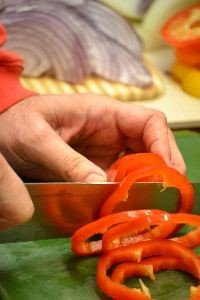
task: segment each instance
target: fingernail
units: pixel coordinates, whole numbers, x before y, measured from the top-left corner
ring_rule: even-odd
[[[97,173],[92,173],[88,175],[85,180],[87,182],[105,182],[107,181],[107,177],[106,174],[102,174],[101,172],[101,174]]]

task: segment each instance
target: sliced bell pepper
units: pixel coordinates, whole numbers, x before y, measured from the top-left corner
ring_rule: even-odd
[[[112,164],[107,173],[107,177],[108,181],[112,181],[119,182],[124,179],[125,176],[132,171],[139,172],[147,170],[151,168],[155,168],[161,166],[166,166],[166,164],[162,158],[158,155],[151,153],[139,153],[135,154],[132,154],[126,155],[117,160],[116,162]]]
[[[152,230],[148,231],[143,234],[137,235],[144,230],[149,230],[151,226],[160,225],[160,224],[165,225],[165,223],[176,224],[187,224],[198,227],[198,229],[193,230],[182,236],[170,238],[170,239],[190,248],[193,248],[200,245],[200,215],[179,213],[175,214],[171,214],[157,210],[139,210],[137,211],[131,211],[118,213],[107,216],[84,226],[76,231],[72,237],[72,249],[75,254],[80,256],[89,255],[93,255],[101,252],[103,248],[104,253],[118,247],[125,246],[146,240],[165,237],[165,233],[161,232],[163,227],[158,227],[156,233]],[[86,241],[97,233],[103,234],[102,240],[94,241]]]
[[[180,48],[176,49],[176,55],[177,61],[189,67],[198,68],[199,70],[200,66],[200,56],[199,51],[200,53],[200,47],[197,48],[197,46],[196,47],[189,49],[191,48]]]
[[[142,179],[147,178],[153,176],[157,176],[162,177],[163,183],[163,188],[172,187],[179,189],[181,194],[181,200],[180,204],[179,211],[184,212],[191,212],[193,207],[194,199],[194,193],[192,185],[188,181],[184,176],[174,169],[170,168],[166,166],[167,167],[153,168],[142,172],[134,171],[130,172],[121,182],[119,186],[106,200],[101,207],[99,216],[102,217],[112,213],[117,204],[123,201],[126,201],[128,192],[133,183],[140,181]]]
[[[182,262],[179,258],[171,257],[158,256],[156,257],[152,257],[144,260],[139,263],[129,262],[122,263],[117,266],[114,270],[111,276],[111,280],[119,283],[123,283],[127,279],[131,277],[137,276],[142,277],[148,277],[153,280],[155,280],[154,274],[160,271],[165,270],[178,270],[193,274],[193,269],[191,269],[190,261],[186,261]],[[196,287],[191,287],[191,291],[190,300],[199,300],[200,293],[200,286]],[[148,290],[148,295],[150,295],[148,288],[143,289],[143,286],[141,286],[144,293]]]
[[[175,48],[177,57],[180,62],[194,67],[200,67],[200,4],[196,4],[185,10],[177,14],[168,20],[163,27],[161,31],[161,34],[166,42],[174,48]]]
[[[165,41],[172,46],[176,48],[186,48],[199,47],[200,45],[200,36],[199,32],[200,24],[200,4],[196,4],[178,13],[169,19],[164,25],[161,31],[161,33]]]
[[[99,219],[82,227],[75,232],[72,237],[71,240],[72,251],[78,256],[91,255],[99,254],[102,250],[102,240],[92,241],[87,241],[92,237],[97,234],[104,234],[108,229],[117,224],[121,224],[125,222],[129,222],[133,220],[137,220],[138,225],[141,224],[140,221],[142,217],[147,216],[155,215],[163,213],[163,214],[167,213],[159,210],[139,210],[135,211],[127,211],[114,214]]]
[[[154,274],[160,271],[165,270],[179,270],[187,272],[191,272],[192,276],[193,274],[193,270],[190,270],[190,266],[191,266],[189,261],[185,261],[180,263],[180,259],[178,258],[167,256],[156,256],[149,258],[145,259],[140,262],[128,262],[120,263],[120,264],[116,266],[111,275],[111,279],[116,282],[121,283],[122,283],[127,279],[131,277],[136,276],[148,277],[152,280],[155,280],[155,276]]]
[[[193,248],[200,245],[200,217],[199,215],[179,213],[174,214],[164,213],[154,214],[143,217],[141,217],[138,224],[138,220],[131,220],[130,222],[126,222],[122,224],[111,227],[108,231],[104,233],[102,240],[102,245],[104,253],[105,252],[117,247],[126,246],[141,241],[152,239],[160,238],[165,238],[165,231],[162,231],[163,225],[162,227],[158,226],[156,232],[154,230],[150,230],[140,235],[135,235],[135,233],[140,231],[144,229],[148,229],[152,226],[168,223],[179,224],[188,224],[199,228],[190,232],[183,236],[173,238],[171,239],[182,244],[188,247]]]
[[[185,247],[180,244],[173,241],[156,239],[151,241],[140,242],[130,246],[123,247],[117,248],[103,254],[100,258],[98,262],[97,269],[97,282],[100,288],[110,297],[117,299],[129,300],[134,299],[143,299],[147,300],[152,299],[148,296],[143,294],[140,289],[135,289],[129,288],[119,283],[115,282],[109,277],[107,273],[110,268],[115,264],[126,262],[138,262],[147,257],[158,256],[168,256],[177,258],[179,260],[180,264],[187,265],[191,273],[200,280],[200,261],[198,256],[190,249]]]
[[[154,174],[162,176],[163,180],[163,188],[170,187],[174,187],[179,189],[181,197],[178,212],[184,212],[189,213],[192,211],[194,200],[194,191],[192,186],[184,176],[174,169],[167,167],[161,167],[159,168],[151,169],[140,173],[130,172],[122,181],[120,185],[114,192],[114,193],[109,196],[103,204],[100,210],[100,217],[107,215],[112,213],[117,204],[122,201],[126,201],[127,197],[128,191],[134,182],[139,181],[140,179],[149,177],[154,175]],[[159,226],[162,228],[158,229],[159,228],[152,229],[152,232],[159,230],[164,234],[162,235],[166,237],[175,232],[179,228],[172,224],[165,224]]]
[[[195,230],[193,230],[184,235],[176,237],[169,238],[172,239],[170,240],[176,241],[189,248],[194,248],[200,245],[200,229],[199,227]]]
[[[196,286],[198,287],[191,287],[190,290],[190,296],[189,300],[199,300],[200,298],[200,286]]]

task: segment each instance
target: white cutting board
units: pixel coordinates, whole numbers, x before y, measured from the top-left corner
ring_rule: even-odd
[[[200,99],[195,98],[185,93],[181,88],[167,73],[170,69],[170,67],[175,59],[173,51],[167,47],[163,47],[163,48],[152,51],[153,52],[146,53],[146,57],[160,70],[161,76],[164,82],[165,87],[165,91],[163,95],[156,99],[136,102],[138,104],[157,109],[165,113],[167,117],[170,127],[175,129],[180,128],[191,128],[200,127]]]

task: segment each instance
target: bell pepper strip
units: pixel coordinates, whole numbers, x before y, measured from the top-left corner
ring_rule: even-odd
[[[184,263],[177,258],[171,257],[158,256],[156,257],[152,257],[144,260],[139,263],[129,262],[122,263],[117,266],[112,273],[111,278],[114,282],[123,283],[125,282],[125,280],[131,277],[148,277],[152,280],[156,280],[154,274],[161,271],[166,270],[178,270],[193,274],[193,270],[190,270],[191,264],[190,266],[190,261],[184,262]],[[190,299],[200,299],[200,298],[195,298],[200,290],[200,286],[196,287],[191,287],[191,294]],[[143,284],[141,287],[144,293],[150,295],[148,288]]]
[[[193,48],[184,48],[176,49],[176,55],[177,61],[189,67],[195,68],[199,69],[200,67],[200,45],[197,50],[197,46]]]
[[[190,296],[189,300],[199,300],[200,298],[200,286],[196,286],[198,287],[191,287],[190,290]]]
[[[140,220],[145,216],[157,215],[162,213],[165,214],[165,212],[158,210],[139,210],[135,211],[127,211],[109,215],[103,218],[101,218],[82,227],[75,232],[72,237],[71,240],[72,251],[79,256],[94,255],[100,253],[102,250],[102,240],[92,241],[86,241],[96,234],[104,234],[111,227],[117,224],[122,224],[125,222],[129,222],[133,220],[137,220],[137,223],[140,224]]]
[[[195,248],[200,245],[200,228],[195,229],[197,230],[193,230],[182,236],[174,237],[170,238],[171,240],[176,241],[189,248]]]
[[[182,244],[183,245],[188,247],[193,248],[200,245],[200,217],[199,215],[179,213],[174,214],[164,213],[149,215],[145,217],[140,218],[139,225],[137,220],[133,220],[119,225],[116,225],[103,234],[102,242],[103,252],[106,252],[114,248],[125,246],[136,243],[142,241],[152,239],[150,240],[164,238],[162,230],[160,232],[160,226],[156,227],[157,228],[156,235],[154,230],[150,230],[140,235],[135,235],[136,229],[138,232],[145,229],[148,230],[152,226],[168,223],[175,224],[187,224],[198,227],[198,229],[194,230],[183,236],[172,238],[172,240]]]
[[[190,272],[193,276],[193,270],[190,271],[190,266],[191,266],[189,261],[188,260],[186,264],[184,264],[177,258],[168,256],[154,256],[156,257],[152,257],[145,259],[138,263],[139,262],[128,262],[120,263],[120,264],[116,266],[111,275],[111,279],[116,282],[120,283],[124,283],[128,278],[135,276],[148,277],[152,280],[155,281],[155,276],[154,274],[163,270],[179,270],[187,272]]]
[[[112,164],[107,173],[107,177],[108,181],[114,182],[112,181],[118,182],[122,181],[126,175],[132,171],[136,171],[139,172],[147,170],[151,168],[155,168],[161,166],[166,166],[166,164],[162,158],[158,155],[151,153],[139,153],[135,154],[132,154],[126,155],[120,158],[114,163]]]
[[[193,188],[186,178],[173,168],[165,167],[161,167],[157,168],[151,169],[138,173],[134,171],[130,172],[121,182],[119,186],[106,200],[103,204],[100,210],[99,216],[102,217],[111,214],[116,206],[118,204],[123,201],[126,201],[128,192],[131,187],[134,183],[139,181],[144,178],[155,175],[162,176],[163,183],[163,188],[172,187],[176,188],[180,190],[181,198],[179,210],[181,212],[191,212],[193,207],[194,199],[194,193]]]
[[[94,255],[100,253],[102,250],[102,246],[104,252],[122,246],[126,246],[138,242],[158,238],[160,239],[165,237],[165,231],[164,233],[160,230],[160,226],[156,227],[156,230],[150,230],[150,226],[153,226],[167,223],[174,224],[188,224],[194,226],[200,227],[200,215],[179,213],[175,214],[170,214],[166,212],[157,210],[139,210],[137,211],[130,211],[113,214],[97,220],[82,227],[74,233],[71,240],[72,250],[75,254],[79,256]],[[182,236],[170,238],[173,240],[178,242],[189,248],[194,248],[200,245],[200,229],[198,228]],[[97,233],[103,234],[102,240],[92,241],[86,241]],[[137,234],[145,230],[149,230],[142,234]]]
[[[119,283],[115,282],[109,277],[107,273],[110,268],[115,264],[126,262],[140,262],[144,258],[161,255],[167,257],[168,256],[177,258],[181,264],[185,265],[189,263],[189,269],[192,274],[200,280],[200,262],[199,258],[191,249],[187,248],[176,242],[168,240],[164,240],[156,239],[156,240],[140,242],[129,246],[117,248],[110,251],[104,253],[100,258],[98,262],[97,269],[97,281],[98,285],[102,290],[106,294],[114,299],[123,300],[141,299],[147,300],[152,299],[148,296],[143,294],[140,289],[135,289],[129,288]]]
[[[164,25],[161,31],[161,34],[166,43],[167,43],[175,49],[177,60],[181,63],[194,68],[200,68],[200,4],[196,4],[187,9],[186,9],[169,19]]]
[[[194,191],[192,186],[184,176],[174,169],[167,167],[161,167],[159,168],[151,169],[138,174],[134,172],[130,172],[124,179],[116,190],[107,199],[103,204],[100,210],[100,217],[107,215],[112,213],[117,204],[122,201],[126,201],[127,197],[128,191],[132,185],[134,183],[142,178],[154,175],[154,174],[162,176],[163,180],[163,188],[172,187],[179,189],[181,197],[180,196],[180,201],[179,205],[178,212],[183,212],[190,213],[192,210],[194,202]],[[166,237],[178,230],[181,226],[177,227],[175,225],[169,224],[164,225],[160,225],[161,227],[159,230],[164,234],[162,235]],[[157,231],[158,229],[156,228],[151,231]]]
[[[199,32],[200,24],[200,4],[196,4],[182,11],[175,15],[166,22],[163,27],[161,31],[161,34],[167,43],[175,48],[184,49],[188,48],[191,49],[195,47],[200,47],[200,36]]]

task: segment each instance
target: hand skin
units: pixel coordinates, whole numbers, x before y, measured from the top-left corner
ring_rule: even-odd
[[[25,222],[29,220],[32,215],[34,210],[32,202],[30,197],[23,183],[8,164],[2,155],[0,153],[0,230],[4,230],[8,228]]]
[[[20,175],[31,179],[44,180],[65,180],[85,182],[97,182],[106,181],[106,175],[105,171],[118,157],[119,153],[129,148],[132,152],[152,152],[160,155],[168,164],[184,174],[186,170],[184,162],[171,131],[168,127],[165,115],[161,112],[131,103],[125,103],[99,95],[91,94],[76,94],[72,95],[50,95],[30,97],[8,109],[0,115],[0,150],[14,169]]]

